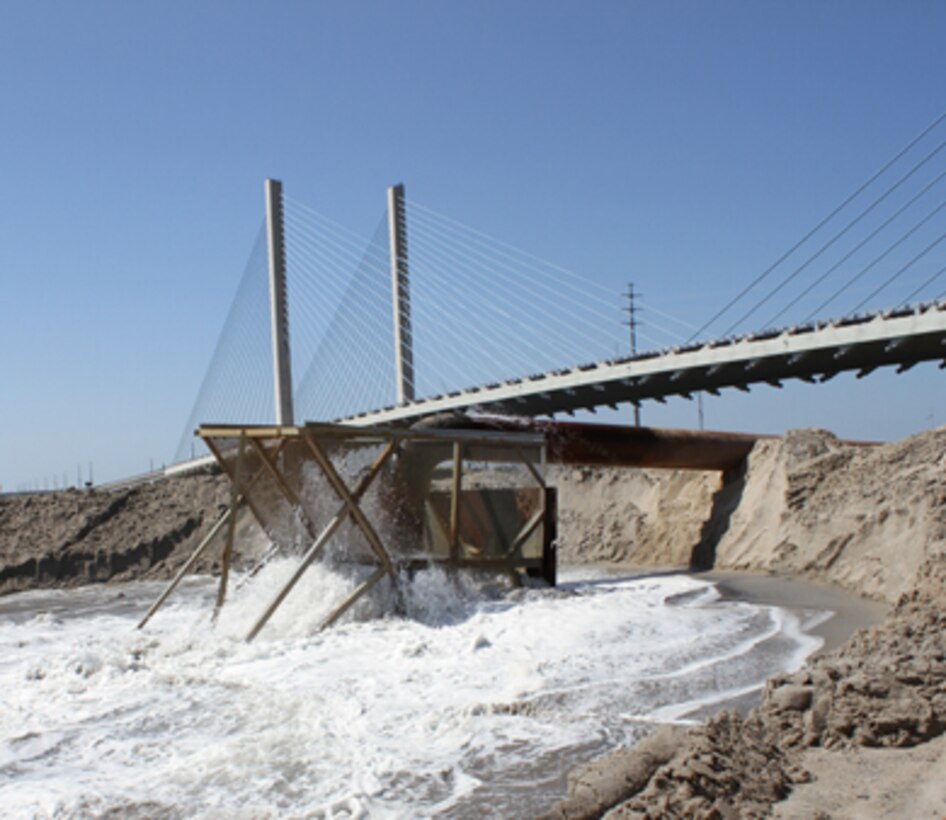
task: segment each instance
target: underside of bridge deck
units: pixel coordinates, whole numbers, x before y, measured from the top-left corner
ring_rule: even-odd
[[[483,432],[519,432],[540,433],[546,440],[548,462],[569,465],[610,466],[727,471],[740,467],[757,441],[768,436],[749,434],[610,425],[535,419],[524,417],[489,415],[444,414],[417,422],[413,429],[433,428],[473,430]]]

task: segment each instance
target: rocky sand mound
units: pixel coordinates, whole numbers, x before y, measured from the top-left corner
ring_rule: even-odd
[[[824,754],[881,748],[903,749],[928,743],[946,733],[946,564],[929,562],[923,569],[928,582],[902,598],[883,625],[859,632],[844,648],[812,659],[802,671],[769,679],[761,705],[744,718],[732,712],[722,712],[698,728],[664,727],[632,750],[622,750],[576,771],[570,779],[570,797],[558,804],[549,817],[746,817],[765,817],[800,784],[814,783],[825,768]],[[899,805],[916,809],[909,816],[927,816],[924,811],[940,812],[946,799],[946,747],[936,746],[920,779],[931,787],[917,794],[896,795],[896,784],[885,789],[892,809]],[[799,790],[800,807],[790,802],[780,807],[783,817],[833,816],[812,805],[808,795]],[[875,794],[871,782],[860,782],[855,790],[864,804],[842,807],[845,816],[866,817]],[[829,793],[843,785],[834,778],[826,785]]]
[[[110,490],[70,490],[53,493],[12,496],[0,500],[0,593],[32,588],[61,586],[145,577],[161,579],[176,571],[224,511],[229,500],[229,486],[221,475],[201,474],[157,481],[126,488]],[[214,559],[208,556],[194,571],[213,572]]]

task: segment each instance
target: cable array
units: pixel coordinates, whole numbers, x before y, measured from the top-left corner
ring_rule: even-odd
[[[946,258],[938,236],[946,225],[943,212],[946,199],[929,211],[929,200],[946,175],[946,140],[943,133],[946,116],[944,111],[767,268],[745,286],[691,335],[688,342],[703,336],[729,312],[740,308],[739,318],[732,320],[722,332],[712,331],[709,336],[727,336],[735,332],[772,329],[776,323],[798,323],[825,318],[823,311],[840,305],[846,317],[864,309],[877,310],[896,302],[903,305],[916,298],[933,299],[932,287],[940,275],[939,270]],[[755,313],[771,302],[776,309],[764,326],[746,324]],[[766,280],[770,283],[767,291],[753,294]]]
[[[273,396],[273,379],[269,322],[267,259],[265,230],[262,226],[258,233],[200,389],[175,453],[176,462],[207,453],[201,442],[195,441],[194,432],[201,423],[263,423],[272,421],[274,413]]]
[[[407,202],[407,263],[409,272],[410,320],[415,370],[413,393],[419,398],[629,354],[629,340],[624,327],[622,296],[583,277],[518,249],[415,202]],[[394,404],[396,394],[391,267],[386,217],[381,219],[370,241],[300,202],[284,197],[285,252],[296,420],[330,420]],[[267,423],[273,422],[271,341],[269,329],[267,260],[265,230],[260,230],[177,452],[178,461],[192,454],[192,430],[202,422]],[[645,323],[637,326],[637,337],[655,348],[680,342],[693,327],[637,300],[634,309],[645,314]]]
[[[413,202],[407,202],[407,256],[415,377],[411,385],[417,399],[628,353],[628,339],[622,324],[621,295]],[[330,420],[395,403],[392,289],[386,217],[382,219],[370,241],[324,216],[300,201],[285,197],[286,250],[297,418]],[[691,328],[668,314],[637,304],[648,313],[648,321],[639,336],[653,346],[679,342]]]
[[[630,343],[623,327],[623,304],[620,295],[572,272],[520,250],[411,200],[407,204],[413,305],[425,321],[416,323],[415,348],[419,359],[432,346],[463,366],[459,377],[452,384],[440,373],[441,382],[424,384],[425,391],[440,392],[486,382],[512,378],[587,362],[627,355]],[[649,345],[658,347],[683,336],[648,314],[647,322],[638,335]]]
[[[299,374],[294,401],[298,418],[329,420],[390,403],[394,392],[393,341],[391,331],[392,314],[386,224],[382,218],[370,242],[325,218],[300,203],[287,199],[287,268],[289,272],[290,300],[296,300],[290,318],[309,348],[295,359]]]

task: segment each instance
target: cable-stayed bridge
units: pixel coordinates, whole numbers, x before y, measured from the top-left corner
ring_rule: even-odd
[[[795,378],[814,383],[825,382],[844,371],[855,371],[860,378],[885,365],[895,365],[900,373],[923,361],[942,360],[940,367],[946,367],[946,303],[939,302],[816,325],[803,325],[776,332],[764,332],[739,338],[682,347],[671,351],[587,364],[564,370],[518,378],[361,413],[342,420],[355,425],[402,423],[435,413],[473,409],[518,415],[539,416],[609,406],[616,409],[619,403],[663,402],[672,395],[690,398],[699,391],[716,395],[725,387],[749,392],[749,385],[766,384],[780,389],[785,380]]]
[[[297,200],[280,197],[254,247],[177,454],[178,461],[188,458],[194,428],[202,422],[275,423],[281,415],[272,394],[289,391],[290,418],[364,424],[408,423],[429,413],[473,409],[535,416],[732,389],[747,390],[756,383],[778,387],[789,378],[821,383],[846,370],[863,376],[884,365],[906,370],[921,362],[946,360],[946,219],[945,113],[920,133],[701,325],[689,324],[641,300],[629,302],[591,276],[576,275],[405,197],[402,185],[389,190],[388,208],[372,238],[356,234]],[[282,267],[283,304],[272,302],[273,265]],[[275,348],[284,347],[284,358],[273,357],[275,317],[285,320]]]

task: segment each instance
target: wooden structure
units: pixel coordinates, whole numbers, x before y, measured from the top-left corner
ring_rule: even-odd
[[[255,622],[246,640],[256,637],[312,563],[332,544],[332,559],[371,567],[371,572],[331,612],[322,627],[335,623],[354,603],[385,577],[396,587],[402,572],[435,563],[456,567],[505,571],[517,578],[520,571],[555,584],[555,494],[545,483],[546,446],[544,435],[537,433],[444,429],[405,430],[308,423],[303,426],[204,425],[197,431],[231,481],[231,506],[138,625],[143,627],[215,538],[225,531],[215,615],[227,598],[238,511],[248,508],[280,554],[301,556],[295,572]]]

